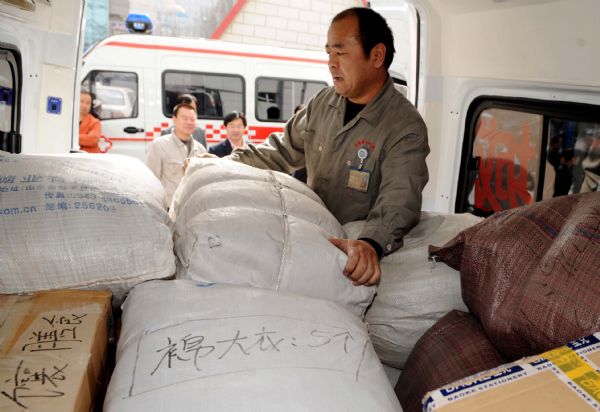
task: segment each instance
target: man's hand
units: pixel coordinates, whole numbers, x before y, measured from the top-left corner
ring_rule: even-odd
[[[331,238],[329,241],[338,248],[348,255],[348,260],[343,272],[345,276],[352,280],[355,286],[361,285],[370,286],[376,285],[379,282],[381,274],[379,259],[375,250],[368,242],[361,240]]]

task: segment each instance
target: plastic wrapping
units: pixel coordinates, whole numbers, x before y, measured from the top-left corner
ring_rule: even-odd
[[[175,271],[175,258],[172,248],[172,232],[165,205],[163,188],[151,172],[138,160],[126,156],[112,155],[77,155],[57,156],[17,155],[0,152],[0,293],[24,293],[39,290],[63,288],[108,288],[113,292],[116,305],[123,299],[130,287],[142,281],[172,276]]]
[[[332,237],[346,237],[342,227],[307,186],[282,173],[261,170],[224,159],[193,159],[175,195],[170,215],[175,221],[175,251],[179,259],[177,278],[258,287],[290,292],[337,302],[359,316],[363,316],[376,291],[375,287],[355,286],[342,273],[348,257],[327,240]]]
[[[122,331],[117,351],[117,362],[105,399],[104,410],[110,412],[128,411],[188,411],[190,407],[208,411],[400,411],[399,404],[371,344],[364,323],[338,305],[327,301],[263,289],[175,280],[147,282],[134,288],[124,304]]]
[[[433,324],[451,310],[456,309],[466,311],[461,295],[459,272],[443,263],[428,260],[428,245],[433,244],[444,243],[462,230],[481,221],[482,219],[469,214],[445,214],[422,212],[420,223],[405,236],[403,247],[382,259],[381,264],[382,273],[378,293],[365,317],[376,350],[382,362],[401,369],[417,341]],[[344,227],[349,236],[355,238],[360,234],[364,221],[347,223]]]

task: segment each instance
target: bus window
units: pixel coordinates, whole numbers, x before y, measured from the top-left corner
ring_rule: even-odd
[[[95,97],[93,104],[93,113],[101,120],[131,118],[137,117],[138,113],[138,78],[136,73],[127,72],[105,71],[93,71],[82,81],[82,90],[86,90],[92,93]]]
[[[310,98],[323,88],[327,86],[326,82],[318,81],[259,77],[256,81],[256,99],[255,103],[256,111],[256,118],[261,121],[286,122],[293,114],[296,107],[301,104],[306,104]]]
[[[526,205],[541,200],[559,196],[587,191],[599,191],[598,182],[600,174],[600,107],[586,104],[522,99],[482,98],[475,101],[469,109],[463,151],[456,201],[456,212],[470,212],[484,216],[500,211]]]
[[[245,94],[244,81],[242,77],[237,75],[176,71],[164,71],[163,76],[163,114],[167,117],[171,117],[178,96],[182,94],[192,94],[198,99],[198,118],[211,119],[222,119],[224,115],[233,111],[245,112],[244,102]]]

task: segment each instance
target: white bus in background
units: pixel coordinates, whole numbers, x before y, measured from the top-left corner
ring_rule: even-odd
[[[222,123],[223,116],[234,110],[245,113],[248,121],[247,138],[249,142],[260,143],[273,131],[281,131],[297,105],[307,102],[317,92],[331,83],[325,52],[299,50],[262,46],[251,46],[214,40],[177,38],[133,34],[111,36],[100,42],[88,51],[83,58],[82,89],[96,94],[96,112],[101,120],[102,132],[109,144],[102,149],[107,152],[130,155],[145,161],[147,145],[171,124],[172,111],[178,96],[184,93],[193,94],[198,100],[198,125],[206,131],[207,144],[211,145],[226,138]]]

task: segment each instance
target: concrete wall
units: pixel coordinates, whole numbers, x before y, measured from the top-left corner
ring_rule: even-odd
[[[302,1],[292,0],[248,0],[221,37],[222,40],[253,44],[257,44],[313,50],[323,50],[326,42],[327,29],[333,16],[346,8],[362,6],[363,2],[359,0],[306,0]]]

